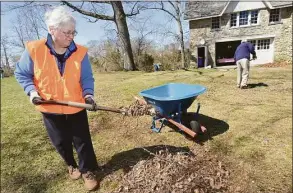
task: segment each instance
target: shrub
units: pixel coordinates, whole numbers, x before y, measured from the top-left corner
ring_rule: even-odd
[[[9,77],[14,75],[14,70],[10,67],[4,66],[3,69],[4,73],[4,77]]]
[[[108,47],[103,51],[105,51],[104,55],[97,57],[91,57],[90,60],[94,69],[96,69],[99,71],[118,71],[123,69],[123,65],[120,54],[117,50]]]
[[[154,69],[154,65],[153,67],[154,62],[154,58],[150,55],[146,53],[143,54],[137,57],[138,58],[137,61],[137,66],[138,70],[149,72],[152,72]]]
[[[174,50],[170,50],[172,51],[165,51],[160,54],[157,59],[158,63],[161,63],[161,69],[164,70],[172,70],[179,69],[180,67],[180,52],[178,55],[178,52]]]

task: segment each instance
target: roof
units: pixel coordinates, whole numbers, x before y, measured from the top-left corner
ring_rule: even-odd
[[[222,16],[223,13],[227,7],[230,1],[222,1],[218,2],[214,1],[215,2],[207,1],[188,1],[186,4],[186,12],[184,16],[185,21],[186,20],[194,20],[207,18],[214,17]],[[283,7],[288,7],[293,5],[292,2],[286,1],[287,2],[281,1],[283,2],[273,1],[264,1],[265,5],[266,5],[271,9]]]
[[[292,3],[293,2],[287,1],[281,1],[283,2],[275,1],[270,1],[270,5],[271,4],[273,8],[284,7],[293,6]]]
[[[188,1],[186,5],[186,13],[184,17],[184,19],[194,19],[208,17],[216,16],[220,16],[222,12],[228,3],[229,1],[214,2],[206,1]]]

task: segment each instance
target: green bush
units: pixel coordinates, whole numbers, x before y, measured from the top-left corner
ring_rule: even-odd
[[[178,55],[178,52],[174,50],[172,51],[166,51],[162,52],[158,59],[158,63],[161,63],[161,70],[172,70],[179,69],[181,64],[180,63],[180,51]]]
[[[118,51],[109,47],[108,47],[105,52],[105,54],[104,56],[96,57],[97,58],[91,57],[90,60],[93,67],[93,68],[99,71],[118,71],[123,69],[123,66],[120,54]]]
[[[5,77],[9,77],[14,75],[14,70],[10,67],[5,66],[4,68],[3,66],[4,76]]]
[[[139,56],[138,57],[137,66],[138,70],[142,71],[151,72],[154,70],[154,65],[153,67],[154,62],[154,58],[150,55],[146,53],[143,54]]]

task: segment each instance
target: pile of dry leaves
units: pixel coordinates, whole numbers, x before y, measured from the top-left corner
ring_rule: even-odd
[[[228,184],[229,173],[222,164],[223,163],[213,158],[206,158],[203,156],[199,157],[189,153],[182,153],[172,154],[167,151],[163,151],[161,150],[150,159],[138,162],[123,178],[118,188],[112,193],[124,193],[128,192],[135,193],[150,193],[154,192],[159,193],[201,193],[226,192],[228,187],[227,182]]]
[[[155,114],[155,110],[152,106],[148,104],[144,101],[141,99],[136,98],[136,99],[132,104],[127,107],[120,107],[120,111],[121,110],[125,112],[126,112],[125,115],[130,116],[138,116],[149,115],[153,115]]]
[[[274,68],[275,67],[284,67],[289,65],[289,63],[287,62],[276,62],[272,63],[269,63],[261,65],[260,67]]]

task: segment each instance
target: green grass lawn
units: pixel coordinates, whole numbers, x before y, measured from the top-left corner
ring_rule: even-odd
[[[105,170],[101,172],[101,188],[96,192],[110,192],[119,186],[119,177],[123,176],[126,167],[130,167],[146,157],[140,147],[147,147],[163,145],[178,147],[187,147],[194,151],[204,150],[209,154],[216,154],[230,169],[232,177],[231,182],[234,187],[238,187],[244,192],[292,192],[292,69],[289,65],[282,68],[266,68],[252,67],[249,82],[254,87],[246,90],[236,89],[236,70],[223,71],[212,69],[206,69],[186,71],[168,71],[151,73],[135,72],[125,72],[95,73],[95,99],[99,105],[113,107],[128,106],[134,101],[133,96],[138,94],[141,90],[171,82],[201,84],[207,87],[207,92],[196,99],[201,105],[201,115],[202,121],[212,132],[210,139],[203,137],[196,142],[187,139],[183,135],[168,128],[163,128],[162,133],[152,133],[150,129],[151,117],[127,117],[109,112],[90,112],[89,116],[94,147],[99,164],[104,166]],[[58,193],[85,192],[82,181],[70,181],[67,176],[66,166],[51,145],[42,122],[41,116],[29,102],[23,91],[14,78],[10,77],[1,80],[1,192],[12,193],[20,192],[35,193],[39,192]],[[189,110],[196,111],[196,101]]]

